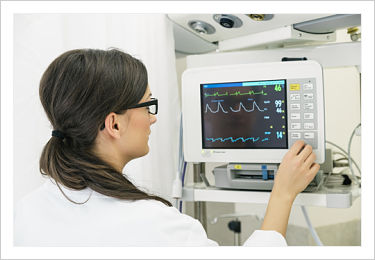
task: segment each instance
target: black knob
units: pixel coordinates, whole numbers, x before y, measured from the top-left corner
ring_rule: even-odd
[[[224,17],[220,19],[220,23],[223,27],[228,28],[232,28],[234,24],[234,21],[233,20],[229,18]]]
[[[233,220],[228,223],[228,228],[232,231],[236,233],[241,233],[241,222],[238,220]]]

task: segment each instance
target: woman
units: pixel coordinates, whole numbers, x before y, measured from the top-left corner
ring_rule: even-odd
[[[39,92],[42,105],[53,127],[52,136],[44,148],[40,160],[40,172],[50,178],[44,185],[24,198],[18,205],[15,216],[15,245],[26,246],[197,246],[218,245],[213,241],[208,239],[202,225],[196,220],[179,212],[165,199],[148,194],[135,186],[122,174],[122,170],[130,160],[146,155],[149,151],[148,140],[150,133],[150,126],[156,122],[157,100],[153,99],[148,84],[146,67],[140,61],[123,52],[113,49],[108,51],[87,49],[69,51],[56,58],[48,68],[41,79]],[[245,244],[266,246],[287,245],[284,238],[292,204],[295,198],[313,179],[319,168],[311,147],[300,141],[295,143],[285,156],[279,168],[263,224],[260,230],[255,231]]]

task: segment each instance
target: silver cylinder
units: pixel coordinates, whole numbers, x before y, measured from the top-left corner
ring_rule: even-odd
[[[200,221],[205,230],[207,231],[207,221],[206,206],[206,202],[205,202],[198,201],[194,202],[194,218],[195,218]],[[197,163],[193,165],[193,173],[194,171],[193,179],[194,183],[198,183],[203,181],[202,180],[200,176],[201,173],[205,174],[205,164],[203,163]]]

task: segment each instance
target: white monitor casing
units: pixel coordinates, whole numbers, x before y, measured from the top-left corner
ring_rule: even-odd
[[[285,154],[291,146],[296,140],[291,138],[292,132],[294,138],[301,135],[301,139],[309,143],[309,139],[303,139],[310,136],[306,133],[314,133],[315,138],[314,143],[314,151],[317,156],[316,163],[323,163],[325,159],[325,139],[324,106],[323,75],[321,65],[315,61],[293,61],[291,62],[280,62],[232,65],[213,67],[205,67],[189,69],[184,72],[182,76],[182,101],[183,123],[183,133],[184,155],[186,161],[191,162],[217,162],[260,163],[280,163]],[[201,84],[205,84],[274,80],[285,79],[287,90],[287,118],[288,148],[280,149],[203,149],[202,144],[202,125],[201,102]],[[309,98],[313,97],[312,101],[314,108],[313,114],[314,118],[313,128],[305,129],[307,120],[302,120],[306,111],[303,111],[305,94],[303,81],[313,82],[313,94]],[[291,100],[291,94],[300,93],[301,105],[301,109],[300,114],[302,118],[300,122],[300,129],[291,130],[292,121],[291,116],[292,111],[290,106],[294,101]],[[294,82],[300,84],[300,91],[292,91],[290,85]]]

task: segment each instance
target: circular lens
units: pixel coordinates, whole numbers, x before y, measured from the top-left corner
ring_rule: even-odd
[[[198,26],[194,27],[194,30],[198,33],[203,34],[207,34],[207,30],[203,27],[200,25],[196,25]]]
[[[252,19],[252,20],[257,21],[267,21],[272,19],[274,15],[272,14],[248,14],[246,15]]]
[[[239,28],[241,27],[243,23],[242,20],[237,17],[237,16],[229,14],[214,14],[213,17],[213,19],[223,27],[230,29],[231,28]]]
[[[265,16],[264,14],[251,14],[250,17],[251,18],[256,21],[260,21],[264,20]]]
[[[221,18],[220,21],[220,23],[223,27],[228,28],[232,28],[234,24],[234,21],[228,18]]]
[[[194,21],[189,21],[188,26],[197,33],[202,34],[211,34],[215,33],[216,30],[215,29],[213,26],[203,21],[193,20]]]

